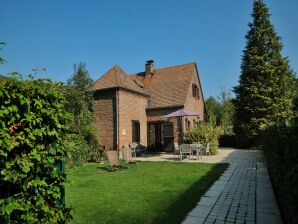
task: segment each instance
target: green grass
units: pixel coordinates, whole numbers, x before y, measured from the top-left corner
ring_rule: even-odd
[[[180,223],[196,204],[200,198],[223,172],[227,168],[228,164],[218,164],[162,162],[138,162],[135,167],[121,171],[109,172],[103,167],[101,167],[97,164],[85,164],[67,172],[69,182],[66,187],[66,204],[74,209],[73,213],[74,218],[72,223],[127,223],[131,224],[136,223]]]

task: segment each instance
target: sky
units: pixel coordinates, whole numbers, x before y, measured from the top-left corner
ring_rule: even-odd
[[[238,84],[242,54],[245,44],[245,35],[248,29],[248,24],[251,20],[252,0],[154,0],[148,1],[140,0],[44,0],[0,0],[0,42],[6,42],[0,54],[8,62],[0,66],[0,74],[6,74],[14,70],[26,75],[36,68],[47,68],[46,72],[39,73],[38,77],[45,77],[64,82],[73,74],[73,64],[81,62],[85,63],[91,77],[96,80],[117,63],[127,74],[144,71],[146,61],[150,59],[154,60],[156,68],[160,68],[193,62],[197,63],[200,78],[205,98],[219,95],[222,87],[229,90]],[[271,20],[284,44],[283,55],[289,57],[290,64],[294,71],[298,72],[298,0],[264,0],[272,14]]]

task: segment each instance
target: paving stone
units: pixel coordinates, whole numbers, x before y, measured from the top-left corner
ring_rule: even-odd
[[[201,218],[188,216],[186,218],[182,223],[183,224],[203,224],[205,220],[204,218]]]
[[[262,151],[252,150],[238,150],[223,160],[231,164],[221,177],[214,183],[197,204],[197,207],[190,212],[188,218],[190,216],[202,219],[206,219],[206,223],[261,223],[259,224],[266,223],[282,223],[279,210],[273,191],[264,157]]]
[[[215,203],[217,199],[218,198],[211,197],[207,197],[203,196],[205,197],[201,197],[201,199],[198,204],[200,206],[213,206]]]
[[[195,217],[206,218],[207,216],[210,212],[211,211],[211,207],[203,206],[197,206],[187,215]]]

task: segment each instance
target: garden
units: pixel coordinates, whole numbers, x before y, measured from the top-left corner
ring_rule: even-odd
[[[139,162],[133,167],[128,169],[109,172],[106,165],[100,165],[97,163],[85,163],[77,167],[67,171],[69,181],[66,186],[66,205],[73,208],[73,219],[71,223],[177,223],[181,223],[191,209],[195,206],[199,199],[227,168],[228,164],[214,164],[171,162]]]

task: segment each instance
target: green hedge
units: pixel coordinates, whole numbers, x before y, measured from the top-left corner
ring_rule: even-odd
[[[64,171],[60,171],[57,165],[62,163],[68,154],[62,143],[66,129],[66,114],[64,109],[65,101],[59,90],[62,84],[52,82],[48,80],[19,80],[11,78],[0,79],[0,186],[1,190],[0,211],[0,223],[64,223],[71,218],[70,213],[70,209],[61,204],[61,197],[66,177]]]
[[[298,208],[298,143],[298,121],[296,124],[292,123],[293,124],[287,123],[276,125],[268,129],[265,134],[263,138],[263,142],[262,146],[264,150],[270,174],[274,188],[281,206],[284,218],[287,223],[298,223],[298,218],[297,214]]]

